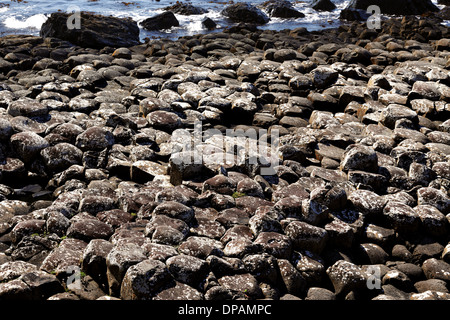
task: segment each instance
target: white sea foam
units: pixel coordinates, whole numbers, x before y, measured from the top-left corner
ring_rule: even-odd
[[[25,19],[26,20],[19,19],[13,16],[11,16],[5,19],[4,24],[7,28],[14,29],[28,29],[30,28],[39,30],[44,22],[47,20],[47,16],[43,14],[37,14],[32,16]]]

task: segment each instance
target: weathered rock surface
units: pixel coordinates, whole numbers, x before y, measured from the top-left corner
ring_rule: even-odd
[[[435,14],[385,19],[379,31],[368,30],[365,23],[342,24],[339,28],[313,32],[303,29],[272,31],[246,23],[208,34],[186,36],[176,40],[150,39],[142,44],[133,41],[131,24],[130,35],[114,34],[119,43],[101,42],[91,46],[95,33],[81,45],[64,38],[11,35],[0,39],[0,181],[0,299],[70,300],[121,299],[139,300],[162,299],[214,300],[231,299],[381,300],[386,299],[448,299],[450,180],[449,64],[450,34]],[[285,1],[268,1],[264,10],[272,17],[294,12]],[[268,21],[258,8],[243,6],[254,14],[253,23],[260,24]],[[193,8],[177,4],[171,10],[194,14]]]

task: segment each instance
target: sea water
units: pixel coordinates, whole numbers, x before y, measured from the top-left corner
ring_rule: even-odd
[[[130,17],[139,23],[145,19],[164,12],[164,8],[175,4],[177,0],[132,0],[126,1],[112,0],[0,0],[0,35],[13,34],[27,34],[38,35],[42,25],[54,11],[69,12],[71,6],[76,6],[82,11],[86,11],[118,17]],[[141,29],[140,36],[142,41],[146,38],[166,38],[175,39],[181,36],[210,32],[202,27],[202,22],[207,16],[218,24],[216,31],[220,31],[233,24],[222,15],[221,11],[233,1],[227,0],[192,0],[183,2],[190,3],[195,6],[204,8],[208,10],[206,14],[185,16],[176,14],[181,26],[158,32],[152,32]],[[260,26],[260,29],[267,29],[278,30],[304,27],[311,31],[337,27],[340,25],[339,14],[342,9],[346,7],[350,0],[331,0],[338,7],[330,12],[319,12],[311,8],[312,0],[291,0],[294,8],[305,14],[305,18],[290,19],[272,18],[266,25]],[[247,2],[254,5],[259,5],[267,0],[236,0],[233,2]],[[432,0],[435,5],[438,0]]]

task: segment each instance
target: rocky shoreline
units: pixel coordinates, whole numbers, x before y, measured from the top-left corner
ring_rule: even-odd
[[[126,48],[86,49],[56,38],[12,35],[0,39],[0,300],[156,299],[219,300],[231,299],[392,300],[450,299],[450,198],[450,32],[430,17],[417,18],[409,16],[382,22],[382,30],[372,31],[360,22],[323,32],[310,32],[302,28],[277,32],[242,24],[214,34],[183,37],[176,41],[156,40]],[[261,176],[255,165],[207,163],[176,166],[170,136],[177,129],[192,129],[196,120],[223,133],[227,128],[279,130],[280,162],[272,176]],[[201,146],[219,149],[211,136]]]

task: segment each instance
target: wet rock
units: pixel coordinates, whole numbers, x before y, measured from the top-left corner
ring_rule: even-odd
[[[259,24],[264,24],[268,22],[269,18],[260,10],[252,5],[244,3],[238,3],[227,6],[222,12],[222,14],[234,22],[252,23]]]
[[[74,44],[92,48],[102,48],[106,46],[115,47],[127,47],[139,44],[139,29],[136,22],[131,19],[124,19],[113,17],[108,17],[85,12],[81,12],[81,17],[83,28],[70,30],[67,27],[67,22],[70,16],[68,13],[57,12],[52,14],[48,20],[44,24],[40,31],[40,35],[45,38],[49,37],[53,37],[68,41]]]
[[[270,0],[265,2],[261,5],[267,12],[268,12],[270,17],[287,18],[301,18],[306,16],[302,13],[296,10],[290,2],[285,0]]]
[[[170,29],[170,28],[179,26],[179,22],[176,18],[173,12],[168,11],[146,19],[141,22],[141,26],[147,30],[151,31],[158,30]]]
[[[311,5],[312,8],[317,11],[331,11],[337,8],[336,7],[330,0],[315,0]]]
[[[426,1],[424,2],[412,0],[405,3],[398,1],[393,2],[382,0],[375,1],[371,3],[365,0],[353,0],[348,4],[347,8],[366,10],[371,4],[376,5],[380,7],[382,12],[386,14],[407,15],[415,15],[424,13],[429,11],[434,12],[439,10],[431,1]],[[405,5],[409,6],[407,10],[403,9]]]
[[[184,15],[196,15],[203,14],[207,12],[207,10],[199,7],[196,7],[191,4],[180,3],[176,3],[176,4],[164,8],[164,10],[173,12],[174,13]]]

